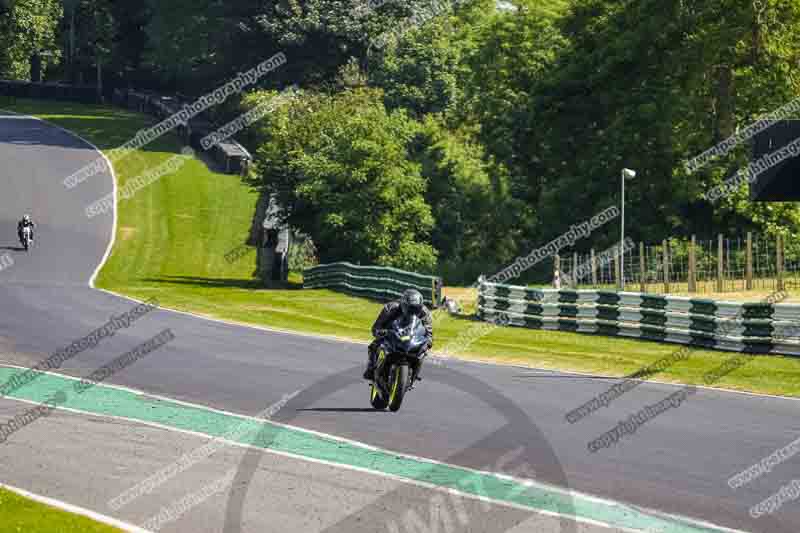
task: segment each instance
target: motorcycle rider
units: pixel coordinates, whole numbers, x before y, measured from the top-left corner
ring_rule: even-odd
[[[368,365],[363,375],[364,379],[373,380],[378,347],[381,340],[387,333],[385,328],[395,320],[402,317],[409,318],[413,315],[418,316],[426,328],[428,340],[419,353],[423,354],[433,346],[433,322],[431,313],[424,304],[423,298],[420,292],[414,289],[409,289],[404,292],[399,300],[389,302],[384,306],[372,327],[372,333],[375,338],[368,348]],[[420,357],[420,362],[414,370],[414,379],[421,380],[419,376],[422,358]]]
[[[33,241],[34,236],[33,232],[36,226],[34,222],[31,219],[30,215],[25,214],[22,220],[18,222],[18,237],[20,242],[24,241],[23,240],[23,228],[30,227],[31,231],[31,241]]]

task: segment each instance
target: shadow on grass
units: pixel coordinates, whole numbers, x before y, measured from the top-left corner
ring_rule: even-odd
[[[108,105],[100,105],[20,99],[17,106],[9,106],[9,110],[26,115],[35,115],[90,140],[103,151],[121,146],[132,139],[138,131],[152,126],[159,122],[156,118]],[[162,139],[158,139],[140,150],[156,152],[177,152],[180,146],[174,134],[170,134]],[[40,138],[33,144],[58,145],[51,140],[44,140]]]
[[[262,289],[269,290],[302,290],[303,286],[302,282],[286,281],[259,281]]]
[[[229,174],[226,170],[225,165],[215,160],[211,154],[204,150],[199,149],[195,149],[195,158],[206,166],[206,168],[209,172],[217,174],[228,175],[239,177],[235,174]],[[245,244],[252,245],[251,241],[249,241]]]
[[[291,282],[272,282],[266,283],[259,279],[249,279],[213,278],[189,276],[166,276],[162,278],[146,278],[142,280],[146,282],[169,285],[184,285],[211,288],[236,288],[258,290],[298,290],[302,289],[302,284]]]
[[[457,321],[475,323],[486,323],[486,321],[481,320],[474,314],[450,314],[445,311],[441,311],[444,313],[447,313],[446,316],[453,320]]]

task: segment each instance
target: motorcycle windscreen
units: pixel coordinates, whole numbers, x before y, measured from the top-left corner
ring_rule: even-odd
[[[403,323],[403,328],[401,334],[405,340],[404,341],[404,351],[409,352],[416,352],[425,343],[427,336],[427,331],[424,324],[418,316],[414,315],[405,319],[400,319]]]
[[[409,353],[419,347],[415,345],[416,337],[415,333],[421,323],[418,317],[412,315],[408,317],[404,316],[397,319],[393,324],[395,333],[394,340],[395,350],[402,353]]]
[[[419,349],[425,343],[427,339],[427,330],[425,326],[419,318],[414,325],[412,330],[413,332],[412,339],[410,344],[411,350],[415,351]]]
[[[415,325],[419,322],[419,318],[415,315],[411,315],[409,316],[402,316],[396,320],[394,324],[397,329],[402,330],[409,329],[410,331],[414,331]]]

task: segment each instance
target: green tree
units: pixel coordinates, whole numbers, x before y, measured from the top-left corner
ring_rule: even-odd
[[[0,78],[30,80],[30,58],[36,53],[42,53],[42,68],[43,72],[49,67],[58,63],[60,59],[60,52],[56,42],[58,24],[63,13],[60,0],[15,0],[15,2],[8,2],[6,11],[0,10]]]
[[[478,28],[477,45],[469,56],[470,77],[465,89],[467,103],[464,107],[464,120],[478,128],[477,137],[494,161],[497,173],[507,173],[509,193],[515,200],[514,214],[518,237],[516,241],[517,253],[527,253],[544,239],[542,228],[550,228],[550,221],[539,214],[537,207],[546,184],[546,170],[542,165],[542,151],[552,146],[553,142],[538,137],[537,132],[541,126],[536,101],[545,96],[544,89],[568,43],[556,25],[556,14],[562,13],[563,7],[560,3],[518,2],[515,11],[499,12]]]
[[[145,54],[148,44],[146,29],[152,16],[152,10],[147,0],[127,0],[123,2],[113,2],[111,8],[111,17],[114,22],[112,37],[112,56],[105,69],[124,85],[129,85],[133,87],[146,87],[152,84],[152,76],[145,62]]]
[[[212,0],[149,0],[152,13],[146,29],[148,39],[146,56],[148,63],[159,78],[173,90],[185,90],[192,86],[207,84],[210,71],[218,71],[220,60],[217,50],[221,34],[231,30],[221,17],[224,7],[223,3]]]
[[[491,3],[481,0],[466,3],[462,1],[451,5],[445,1],[421,3],[416,18],[412,15],[406,23],[407,29],[402,26],[379,37],[374,42],[388,41],[385,46],[371,49],[374,53],[369,58],[369,73],[370,83],[383,89],[386,95],[386,104],[391,108],[404,107],[417,118],[429,113],[442,113],[455,119],[464,100],[465,87],[469,81],[470,71],[467,59],[475,47],[480,25],[493,16]]]
[[[442,29],[442,23],[430,23],[426,31],[419,30],[385,52],[378,67],[371,71],[371,83],[385,90],[387,107],[392,108],[405,108],[416,117],[421,117],[425,114],[451,111],[461,100],[461,88],[458,72],[462,65],[458,48],[452,45],[450,38],[433,29]]]
[[[432,244],[439,252],[439,271],[447,283],[472,283],[482,274],[499,267],[512,259],[519,230],[515,228],[519,205],[509,196],[508,177],[488,158],[483,146],[475,140],[473,133],[467,130],[449,131],[440,118],[429,114],[425,120],[419,140],[418,160],[422,163],[422,173],[428,183],[425,199],[432,208],[436,223],[432,233]]]
[[[276,193],[291,225],[312,238],[317,248],[321,262],[346,261],[397,267],[417,271],[431,271],[436,263],[436,252],[427,240],[435,223],[424,197],[426,183],[420,174],[420,166],[409,158],[410,147],[420,127],[402,111],[386,112],[380,91],[354,88],[334,96],[317,93],[295,98],[274,110],[260,127],[265,138],[256,154],[254,183],[270,193]],[[275,94],[250,94],[245,100],[246,107],[252,107]]]
[[[762,113],[774,109],[798,95],[798,83],[791,66],[798,60],[797,31],[800,27],[796,2],[773,0],[762,2],[680,0],[576,0],[570,10],[551,25],[527,16],[525,10],[499,19],[474,67],[477,78],[474,105],[487,147],[517,176],[512,185],[513,194],[533,207],[527,233],[542,242],[609,205],[618,204],[620,171],[624,167],[636,168],[639,173],[626,192],[629,234],[633,239],[657,240],[674,235],[776,228],[797,219],[795,206],[762,206],[734,196],[710,206],[701,195],[747,162],[749,146],[689,176],[682,162],[710,147]],[[580,247],[604,247],[618,239],[616,228],[610,225]]]

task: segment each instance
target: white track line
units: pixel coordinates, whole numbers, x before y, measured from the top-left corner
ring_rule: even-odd
[[[100,523],[115,527],[131,533],[153,533],[148,530],[139,527],[72,504],[30,492],[26,490],[2,483],[0,483],[0,487],[35,501],[73,514],[80,515]]]
[[[117,178],[112,163],[104,153],[95,145],[80,135],[51,122],[37,117],[9,111],[15,115],[32,119],[48,125],[78,139],[90,147],[104,158],[110,171],[112,176],[113,196],[114,200],[113,219],[113,224],[111,238],[100,264],[96,268],[89,281],[89,287],[94,289],[94,283],[98,274],[109,258],[116,238],[117,222]]]
[[[706,521],[615,501],[589,494],[544,483],[528,478],[520,478],[501,473],[476,469],[385,449],[339,436],[248,415],[244,415],[146,392],[128,387],[105,383],[99,386],[122,391],[199,410],[204,410],[235,418],[262,423],[339,442],[369,451],[399,457],[421,463],[454,468],[476,475],[491,476],[562,495],[612,507],[625,507],[646,514],[669,520],[728,533],[749,533],[744,531],[729,528]],[[595,520],[551,511],[541,510],[507,501],[499,500],[375,470],[305,456],[288,452],[246,444],[221,437],[214,437],[204,433],[116,415],[99,414],[57,405],[55,409],[86,416],[124,421],[133,424],[140,424],[165,430],[224,442],[229,445],[241,448],[257,450],[266,453],[382,477],[429,489],[487,502],[502,506],[550,516],[559,517],[587,524],[634,533],[642,533],[641,530],[629,529]],[[79,382],[82,378],[46,371],[40,373]],[[32,405],[43,405],[31,400],[5,396],[0,397]],[[27,367],[2,364],[3,367],[23,369]]]

